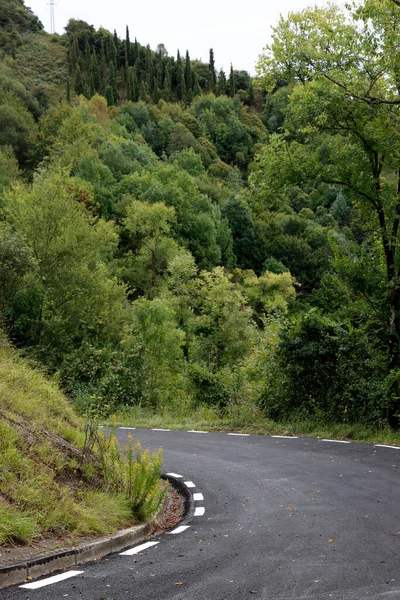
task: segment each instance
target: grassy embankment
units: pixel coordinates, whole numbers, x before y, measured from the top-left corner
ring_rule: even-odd
[[[190,430],[225,431],[248,433],[259,435],[294,435],[308,437],[350,440],[362,442],[377,443],[400,446],[400,431],[394,431],[387,427],[375,428],[359,424],[329,423],[315,421],[308,419],[302,420],[296,419],[278,422],[266,418],[254,404],[247,405],[235,405],[222,411],[215,408],[205,407],[200,407],[196,410],[183,409],[179,412],[167,409],[161,410],[156,413],[140,407],[134,407],[118,414],[108,422],[120,426],[144,427],[142,428],[155,427]]]
[[[28,542],[42,535],[85,535],[93,533],[108,533],[151,517],[163,501],[164,487],[159,478],[161,453],[152,456],[131,445],[126,456],[119,451],[114,438],[110,441],[97,436],[97,428],[92,427],[89,438],[82,423],[54,381],[49,381],[41,372],[12,349],[0,333],[0,545]]]

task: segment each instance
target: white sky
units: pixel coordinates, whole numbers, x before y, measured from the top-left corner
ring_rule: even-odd
[[[244,69],[254,74],[254,66],[261,51],[268,42],[272,25],[276,24],[280,13],[286,15],[288,11],[300,10],[311,4],[325,5],[324,0],[282,0],[278,1],[262,0],[254,0],[248,3],[243,0],[202,0],[195,4],[190,0],[141,0],[127,2],[123,0],[56,0],[55,11],[56,31],[64,34],[64,27],[70,18],[82,19],[97,28],[101,26],[111,31],[116,29],[119,37],[125,37],[125,26],[129,26],[131,41],[136,37],[143,46],[149,44],[154,50],[158,43],[164,43],[170,55],[175,55],[178,47],[183,54],[188,49],[192,59],[200,58],[207,63],[210,47],[214,49],[216,67],[229,70],[231,61],[235,69]],[[25,0],[25,2],[41,20],[46,30],[50,29],[50,15],[49,0]]]

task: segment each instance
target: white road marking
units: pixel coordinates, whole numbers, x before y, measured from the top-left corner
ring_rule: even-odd
[[[136,428],[134,427],[120,427],[117,429],[128,430],[136,430]]]
[[[298,439],[298,436],[293,436],[277,435],[273,435],[270,437],[274,438],[291,439]]]
[[[383,444],[374,444],[374,448],[375,447],[390,448],[400,450],[400,447],[396,446],[385,445]]]
[[[197,433],[208,434],[208,431],[204,431],[192,430],[188,430],[189,433]]]
[[[119,554],[128,556],[132,555],[137,554],[151,547],[159,544],[159,542],[148,542],[139,546],[132,548],[121,553]]]
[[[183,476],[172,472],[166,473],[167,476],[170,476],[176,478],[183,478]]]
[[[171,431],[171,429],[153,428],[150,430],[154,431],[167,432]]]
[[[350,444],[353,442],[349,441],[342,440],[326,439],[321,439],[322,442],[330,442],[337,443]]]
[[[178,527],[174,530],[168,533],[171,534],[177,534],[181,533],[191,527],[188,525],[186,526],[180,526]]]
[[[189,488],[194,488],[196,487],[194,483],[191,481],[185,481],[184,484]]]
[[[250,434],[242,433],[229,433],[226,435],[233,436],[250,436]]]
[[[47,578],[43,580],[31,583],[25,584],[18,587],[29,589],[37,589],[49,585],[53,584],[84,573],[84,571],[68,571],[68,572]]]
[[[196,507],[194,514],[194,516],[203,516],[205,513],[205,507]]]
[[[193,496],[194,501],[203,501],[204,499],[203,494],[201,493],[194,493]]]

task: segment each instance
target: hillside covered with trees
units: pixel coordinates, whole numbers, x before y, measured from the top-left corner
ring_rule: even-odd
[[[272,44],[259,59],[257,79],[242,71],[217,72],[212,49],[207,65],[186,55],[171,57],[162,43],[154,50],[137,42],[126,27],[126,38],[72,19],[63,36],[49,36],[21,0],[0,0],[0,73],[0,315],[10,341],[55,374],[79,412],[105,417],[115,413],[131,414],[138,406],[150,414],[213,414],[222,420],[234,417],[238,426],[266,419],[362,424],[382,429],[399,427],[400,293],[399,268],[400,170],[399,77],[400,7],[392,0],[368,0],[348,8],[314,8],[282,18],[274,30]]]

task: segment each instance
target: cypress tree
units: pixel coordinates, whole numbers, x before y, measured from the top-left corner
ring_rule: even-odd
[[[73,74],[76,70],[80,55],[80,52],[78,40],[76,36],[75,35],[71,46],[71,62],[72,72]]]
[[[224,72],[222,68],[219,73],[217,85],[217,96],[226,95],[227,88],[227,84],[225,72]]]
[[[185,76],[183,71],[182,70],[181,76],[181,80],[179,88],[180,99],[185,105],[187,102],[187,93],[185,80]]]
[[[159,53],[157,69],[157,86],[161,91],[163,87],[164,71],[164,57],[162,52],[160,49]]]
[[[119,95],[118,89],[117,72],[116,65],[111,60],[109,70],[110,70],[109,83],[112,89],[113,95],[114,104],[118,103]]]
[[[177,98],[180,102],[182,99],[182,79],[183,79],[182,75],[184,74],[183,71],[182,61],[179,50],[177,52],[176,68],[175,72],[176,86],[176,92]]]
[[[151,50],[150,45],[147,45],[146,49],[145,58],[145,76],[148,88],[151,93],[153,86],[154,73],[153,72],[153,54]]]
[[[89,73],[90,65],[90,47],[89,42],[87,38],[85,38],[84,47],[84,70],[88,73]]]
[[[112,86],[109,83],[106,87],[105,92],[105,96],[107,103],[108,106],[113,106],[115,103]]]
[[[209,61],[208,76],[208,83],[209,91],[213,93],[216,93],[216,88],[217,80],[215,66],[214,52],[213,49],[210,49]]]
[[[139,100],[140,100],[146,103],[150,103],[151,101],[149,90],[146,80],[143,80],[140,85],[140,87]]]
[[[233,67],[231,63],[229,82],[229,94],[232,99],[234,97],[236,92],[236,88],[234,74]]]
[[[189,53],[190,52],[186,51],[185,66],[185,79],[186,89],[188,90],[192,90],[193,86],[193,78],[192,74],[191,63]]]
[[[131,83],[132,89],[132,101],[136,102],[139,100],[139,96],[140,90],[139,92],[138,72],[137,66],[136,64],[134,68],[133,66],[132,79],[132,85]]]
[[[165,72],[163,90],[163,98],[168,102],[170,102],[172,98],[172,69],[171,64],[172,64],[170,60],[167,61]]]
[[[79,95],[86,95],[86,83],[84,77],[83,77],[81,68],[79,63],[78,63],[76,68],[75,75],[75,86],[74,84],[76,94]]]
[[[70,83],[70,79],[68,75],[66,85],[66,99],[69,104],[71,100]]]
[[[115,66],[115,69],[117,69],[117,50],[114,41],[115,40],[111,37],[110,36],[108,45],[109,47],[109,62]]]
[[[100,71],[97,56],[94,49],[91,54],[90,61],[90,81],[91,89],[93,89],[93,94],[100,91],[100,86],[101,82]]]
[[[139,57],[139,45],[136,38],[135,38],[132,61],[133,65],[135,65]]]
[[[129,34],[129,30],[128,26],[126,26],[126,30],[125,49],[125,63],[127,69],[132,63],[131,60],[131,47]]]
[[[193,76],[193,96],[196,97],[200,96],[202,95],[202,91],[199,83],[199,79],[197,73],[194,73]]]
[[[117,69],[119,69],[121,65],[120,55],[121,53],[121,44],[116,31],[114,28],[113,40],[116,51],[116,63]]]

